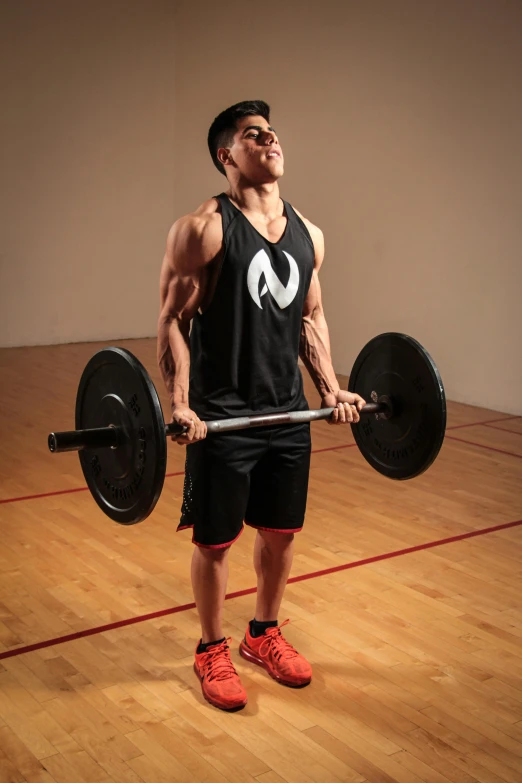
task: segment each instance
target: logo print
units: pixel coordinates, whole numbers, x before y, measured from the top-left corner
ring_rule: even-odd
[[[260,250],[253,258],[248,269],[247,284],[251,297],[258,307],[263,310],[261,298],[269,291],[282,310],[292,303],[297,293],[299,282],[299,270],[296,261],[289,253],[283,251],[289,262],[290,268],[290,276],[286,288],[281,282],[272,268],[268,254],[265,250]],[[259,285],[262,274],[266,283],[259,294]]]

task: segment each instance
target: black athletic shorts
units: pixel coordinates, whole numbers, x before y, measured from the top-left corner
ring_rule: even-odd
[[[261,427],[209,435],[203,440],[187,446],[184,494],[178,531],[193,527],[193,542],[201,547],[220,548],[233,543],[243,531],[243,522],[257,529],[287,533],[298,532],[303,526],[306,508],[311,446],[310,423],[292,425]]]

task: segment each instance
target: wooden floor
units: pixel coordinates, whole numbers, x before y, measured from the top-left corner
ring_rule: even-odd
[[[226,600],[226,633],[233,637],[233,657],[249,695],[249,705],[240,713],[226,714],[205,703],[191,666],[199,629],[189,581],[190,531],[176,533],[181,497],[184,450],[169,442],[169,476],[155,512],[140,525],[124,528],[103,517],[85,487],[76,454],[50,455],[46,443],[48,431],[73,428],[75,391],[83,367],[98,344],[0,350],[1,402],[0,439],[0,783],[74,783],[212,781],[404,783],[518,783],[522,782],[522,418],[450,403],[447,438],[435,466],[415,481],[394,483],[373,472],[353,447],[350,429],[315,423],[308,514],[304,531],[297,537],[292,577],[309,577],[288,584],[280,619],[292,618],[286,636],[311,660],[315,671],[312,685],[299,691],[284,688],[238,657],[237,646],[254,606],[251,593]],[[255,585],[251,557],[254,532],[247,528],[231,551],[230,592],[247,591]],[[163,396],[152,340],[122,342],[144,362]],[[142,617],[189,604],[181,612]],[[325,575],[315,572],[352,564]],[[310,404],[318,401],[308,385]]]

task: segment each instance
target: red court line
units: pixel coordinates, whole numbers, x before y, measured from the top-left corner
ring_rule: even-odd
[[[481,448],[521,459],[522,459],[522,455],[511,452],[487,445],[473,442],[453,436],[447,435],[446,438],[469,445],[474,446]]]
[[[486,423],[481,426],[483,426],[503,432],[520,436],[522,436],[522,432],[520,432],[512,430]]]
[[[447,430],[453,430],[471,427],[478,426],[483,426],[491,424],[505,421],[509,421],[521,418],[520,416],[503,416],[505,417],[484,421],[486,422],[477,422],[458,425],[454,425],[450,427],[447,427]]]
[[[3,504],[48,497],[79,492],[87,491],[89,487],[85,486],[85,487],[74,488],[43,493],[31,495],[17,497],[4,499],[0,499],[0,504]]]
[[[80,487],[63,490],[59,490],[43,493],[4,499],[0,499],[0,504],[4,504],[55,496],[79,492],[87,491],[88,487]],[[519,416],[510,416],[483,422],[478,422],[447,427],[447,431],[452,430],[477,426],[483,426],[498,422],[507,421],[522,418]],[[312,450],[312,453],[319,453],[329,451],[355,447],[356,443],[352,443]],[[467,443],[503,453],[520,458],[520,455],[514,454],[510,452],[498,450],[492,447],[481,444],[476,444],[466,441],[461,441]],[[167,473],[166,478],[183,475],[184,471],[181,472]],[[459,440],[457,437],[451,439]],[[513,432],[506,430],[502,430],[508,432]],[[445,437],[452,438],[450,436]]]
[[[84,487],[74,488],[30,495],[5,499],[0,499],[0,504],[12,503],[15,502],[62,495],[87,491],[89,487],[85,486]],[[166,478],[185,474],[183,470],[182,472],[166,473]]]
[[[505,523],[414,546],[313,572],[293,577],[288,580],[288,584],[299,582],[374,563],[429,549],[479,536],[512,528],[522,525],[522,519],[513,522]],[[11,649],[0,653],[0,660],[16,656],[98,634],[165,616],[187,611],[196,608],[195,602],[191,602],[166,609],[92,628],[17,648]],[[257,588],[253,587],[226,594],[227,600],[255,593]]]
[[[4,504],[49,497],[61,495],[87,491],[89,487],[85,486],[84,487],[74,488],[63,490],[52,491],[50,492],[4,499],[0,499],[0,504]],[[356,443],[351,443],[320,449],[312,450],[312,453],[317,453],[325,451],[355,447]],[[178,472],[166,473],[165,478],[167,478],[184,475],[184,471],[180,471]]]
[[[312,454],[324,452],[341,449],[351,448],[356,446],[358,444],[354,443],[349,443],[351,444],[345,444],[317,449],[312,450]]]

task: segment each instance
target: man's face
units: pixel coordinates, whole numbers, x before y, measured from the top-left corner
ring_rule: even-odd
[[[227,163],[238,169],[245,179],[258,183],[274,182],[284,174],[284,157],[275,131],[262,116],[247,116],[238,121],[231,148],[224,148],[217,154],[223,154],[225,167],[227,170]]]

